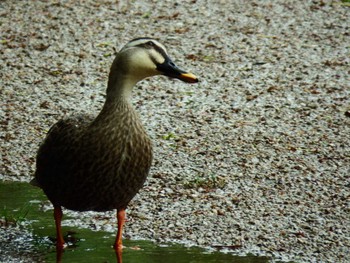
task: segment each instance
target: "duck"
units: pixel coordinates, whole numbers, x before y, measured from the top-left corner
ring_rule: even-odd
[[[122,250],[122,233],[128,204],[143,186],[148,175],[152,164],[152,142],[132,104],[132,89],[140,81],[146,78],[161,75],[180,80],[186,83],[197,83],[198,79],[195,75],[179,68],[170,58],[164,45],[154,38],[146,37],[140,37],[129,41],[116,55],[110,69],[104,105],[97,116],[89,115],[77,115],[60,120],[50,128],[45,138],[39,147],[36,158],[36,169],[31,184],[40,187],[52,204],[53,208],[56,231],[56,249],[63,249],[65,244],[61,228],[61,223],[63,215],[62,207],[75,211],[93,211],[102,212],[116,209],[117,223],[117,232],[114,247],[118,251]]]

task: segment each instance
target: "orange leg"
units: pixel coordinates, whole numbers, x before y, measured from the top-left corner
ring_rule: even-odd
[[[123,247],[122,244],[122,235],[123,227],[125,220],[125,209],[119,209],[118,208],[117,213],[118,229],[116,238],[115,242],[114,247],[117,251],[121,251]]]
[[[117,263],[122,263],[122,250],[115,250],[117,261]]]
[[[62,217],[63,215],[62,210],[60,206],[54,206],[54,214],[56,229],[56,237],[57,239],[56,244],[56,248],[62,250],[64,247],[64,241],[61,229],[61,223]]]

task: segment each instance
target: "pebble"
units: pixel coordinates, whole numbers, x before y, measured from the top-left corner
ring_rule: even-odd
[[[78,3],[69,0],[58,3],[51,1],[1,1],[0,38],[1,153],[0,179],[29,181],[34,172],[36,151],[48,128],[61,118],[74,113],[97,113],[102,106],[109,68],[113,58],[114,48],[118,49],[133,37],[150,36],[157,38],[167,46],[169,54],[179,66],[192,72],[200,78],[199,85],[188,85],[179,81],[156,77],[139,83],[134,92],[135,106],[154,143],[155,161],[145,186],[129,205],[125,236],[157,240],[158,242],[173,241],[208,247],[217,246],[242,245],[230,253],[273,256],[277,260],[292,260],[296,262],[349,262],[350,246],[350,197],[349,192],[350,150],[349,25],[349,9],[345,1],[251,1],[234,0],[209,3],[203,0],[189,1],[177,4],[172,1],[150,2],[135,1],[121,6],[110,0],[99,2],[90,0]],[[80,213],[64,211],[75,217],[69,224],[115,231],[115,212],[105,213],[108,220],[99,220],[94,213]],[[171,133],[173,138],[165,139]]]

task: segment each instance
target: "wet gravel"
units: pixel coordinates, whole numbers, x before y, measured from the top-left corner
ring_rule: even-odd
[[[156,77],[139,83],[134,91],[135,106],[154,141],[155,161],[147,183],[130,205],[125,233],[126,237],[181,242],[204,246],[235,246],[234,254],[254,253],[297,262],[349,262],[350,246],[350,72],[349,4],[338,1],[283,1],[210,1],[198,0],[184,2],[162,1],[78,1],[0,1],[0,34],[1,158],[0,179],[29,181],[34,171],[35,155],[39,144],[51,125],[61,118],[79,112],[98,112],[103,102],[108,73],[114,52],[135,36],[154,36],[167,46],[170,54],[178,65],[198,75],[201,81],[198,85],[188,85],[179,81]],[[111,212],[106,214],[84,213],[72,213],[83,220],[66,221],[65,224],[77,224],[99,229],[115,231],[115,216]]]
[[[44,262],[44,258],[42,254],[38,251],[36,246],[34,245],[35,241],[35,238],[31,232],[26,230],[21,227],[17,226],[5,226],[1,225],[2,222],[0,221],[0,262],[12,263],[39,262]]]

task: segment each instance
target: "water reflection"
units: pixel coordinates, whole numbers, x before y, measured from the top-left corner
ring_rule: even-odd
[[[116,254],[117,262],[120,263],[122,263],[122,250],[118,249],[120,250],[117,249],[115,250]]]
[[[65,249],[69,250],[70,249],[76,249],[78,248],[78,244],[79,240],[75,235],[78,233],[70,231],[72,232],[68,232],[66,236],[64,236],[65,247],[63,249],[61,246],[57,246],[56,244],[56,263],[60,263],[64,261],[63,260]],[[116,262],[118,263],[122,263],[122,249],[113,249],[115,250]],[[56,239],[54,242],[56,243]]]
[[[7,214],[12,213],[14,217],[24,217],[15,213],[23,213],[23,207],[28,206],[28,210],[25,214],[25,218],[30,224],[30,228],[34,235],[34,240],[23,239],[24,247],[30,242],[36,248],[32,250],[33,256],[40,251],[40,255],[43,255],[45,262],[82,262],[86,263],[93,262],[131,262],[136,263],[140,262],[145,263],[180,263],[204,263],[224,263],[228,262],[243,263],[264,263],[269,262],[269,258],[265,257],[257,257],[253,256],[241,257],[227,253],[213,252],[209,253],[206,249],[195,247],[187,247],[177,244],[164,244],[160,245],[151,241],[135,240],[124,240],[125,247],[122,252],[115,251],[112,246],[115,242],[115,233],[110,233],[67,226],[63,226],[62,230],[65,235],[64,238],[67,245],[64,249],[56,249],[54,244],[56,243],[55,237],[55,228],[52,211],[44,212],[41,204],[48,201],[41,190],[33,187],[26,183],[8,183],[0,182],[0,212],[4,213],[4,206],[7,210]],[[18,253],[18,248],[13,248],[14,253]],[[12,240],[3,240],[9,244]],[[131,249],[137,247],[140,249]],[[11,231],[10,227],[7,231]],[[46,237],[54,237],[49,239]]]

